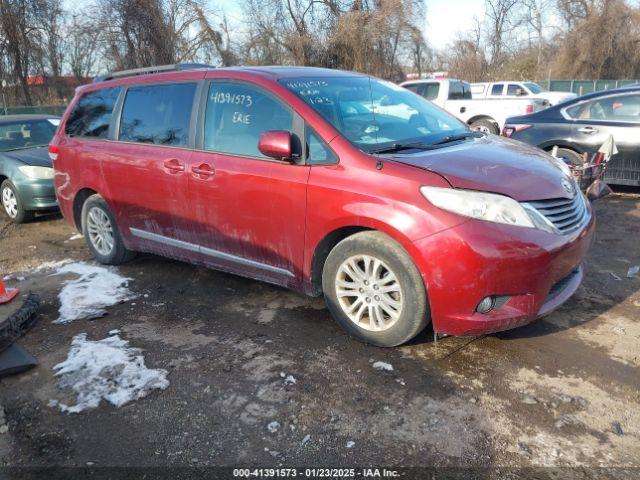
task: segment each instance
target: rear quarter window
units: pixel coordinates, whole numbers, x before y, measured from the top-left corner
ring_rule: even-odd
[[[89,92],[83,95],[76,104],[69,116],[65,125],[65,134],[72,136],[76,136],[102,138],[107,138],[109,133],[109,127],[114,107],[121,89],[118,87]]]

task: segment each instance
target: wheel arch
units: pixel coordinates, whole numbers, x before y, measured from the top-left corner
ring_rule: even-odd
[[[325,261],[333,248],[341,241],[350,236],[363,231],[376,231],[385,234],[404,248],[419,270],[421,270],[420,257],[415,249],[414,243],[400,231],[385,223],[374,219],[359,217],[357,222],[348,222],[334,228],[323,236],[315,245],[311,251],[310,258],[307,268],[307,278],[305,291],[309,294],[316,296],[322,294],[322,273]]]
[[[95,194],[98,194],[98,192],[91,188],[83,188],[78,191],[74,197],[73,204],[73,220],[76,227],[78,231],[82,231],[82,209],[85,202],[89,197]]]
[[[583,154],[585,150],[577,145],[571,142],[563,140],[557,140],[553,141],[547,141],[537,146],[545,151],[549,152],[556,146],[559,148],[563,148],[567,149],[572,150],[579,154]]]
[[[467,120],[467,124],[471,125],[473,123],[480,120],[487,120],[497,125],[498,126],[499,125],[497,120],[490,116],[485,114],[481,114],[473,117]]]

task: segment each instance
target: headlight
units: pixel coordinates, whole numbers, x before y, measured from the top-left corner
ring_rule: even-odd
[[[34,179],[52,179],[54,176],[53,168],[48,167],[34,166],[25,166],[27,165],[18,167],[19,171],[28,177]]]
[[[520,203],[509,197],[501,195],[467,190],[459,190],[451,188],[430,187],[424,186],[419,189],[427,200],[437,207],[468,217],[492,222],[534,228],[536,227]]]

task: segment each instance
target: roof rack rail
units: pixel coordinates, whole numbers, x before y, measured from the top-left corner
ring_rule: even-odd
[[[93,83],[95,83],[124,77],[142,75],[173,71],[179,71],[204,68],[215,68],[215,66],[198,63],[177,63],[179,64],[162,65],[150,67],[146,67],[112,72],[102,75],[97,76],[93,79]]]

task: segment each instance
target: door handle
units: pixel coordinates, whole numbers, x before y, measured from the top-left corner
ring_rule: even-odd
[[[174,174],[185,171],[185,167],[183,163],[182,165],[177,159],[173,158],[169,159],[164,160],[164,166],[170,173]]]
[[[211,176],[215,175],[215,171],[211,165],[204,163],[201,164],[197,166],[193,166],[191,170],[195,176],[199,176],[201,178],[207,178]]]
[[[582,133],[589,134],[597,133],[598,131],[598,129],[594,127],[588,126],[587,126],[579,129],[578,131]]]
[[[463,106],[463,107],[460,108],[460,113],[465,113],[466,109],[467,108]]]

